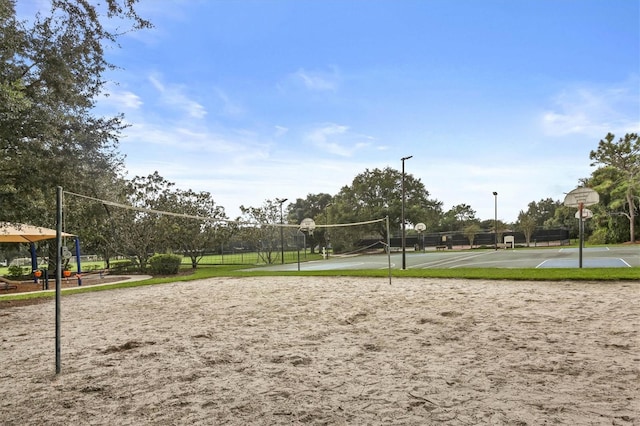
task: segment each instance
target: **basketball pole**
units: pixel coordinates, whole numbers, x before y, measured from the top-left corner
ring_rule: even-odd
[[[390,231],[389,220],[389,216],[386,216],[386,223],[387,239],[386,243],[387,245],[386,249],[387,249],[388,271],[388,273],[389,285],[393,284],[392,283],[391,260],[390,247]]]
[[[599,203],[599,194],[591,188],[579,187],[566,194],[564,202],[565,206],[574,208],[578,207],[577,217],[579,221],[579,268],[583,268],[583,257],[584,235],[584,207],[593,205]]]
[[[583,250],[584,230],[583,211],[584,203],[580,201],[579,206],[579,268],[583,268]]]

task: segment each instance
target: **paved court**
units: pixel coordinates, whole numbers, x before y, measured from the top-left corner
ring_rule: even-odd
[[[423,252],[406,251],[406,263],[407,269],[451,268],[579,268],[579,248],[559,248],[480,250],[427,251]],[[614,247],[596,247],[583,249],[583,268],[595,268],[640,267],[640,248],[636,246],[618,246]],[[325,260],[300,263],[300,270],[306,271],[315,270],[378,269],[386,269],[388,265],[388,258],[385,254],[375,255],[349,256],[345,257],[335,256]],[[265,267],[269,270],[280,271],[298,271],[298,264],[286,264]],[[391,267],[398,270],[402,264],[402,252],[394,252],[391,256]]]

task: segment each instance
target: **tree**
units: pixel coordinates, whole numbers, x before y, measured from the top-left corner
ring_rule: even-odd
[[[452,231],[462,229],[470,222],[477,223],[476,212],[468,204],[460,204],[454,206],[441,217],[440,230],[445,231]]]
[[[502,242],[504,232],[509,231],[510,225],[506,223],[501,220],[497,220],[497,222],[493,219],[485,220],[480,222],[481,229],[488,229],[490,232],[495,234],[495,238],[498,243]]]
[[[288,222],[299,224],[306,218],[311,218],[319,225],[326,225],[328,222],[327,209],[332,203],[332,195],[324,193],[317,194],[308,194],[305,199],[298,198],[295,202],[290,204],[287,208],[287,216]],[[307,242],[311,249],[311,253],[315,253],[315,246],[326,241],[327,232],[326,228],[318,228],[311,234],[307,235]]]
[[[595,234],[593,238],[589,237],[589,242],[610,243],[617,243],[630,241],[629,231],[630,231],[628,215],[625,208],[621,208],[621,202],[626,198],[620,192],[621,187],[618,183],[624,180],[621,173],[618,169],[611,167],[602,167],[594,170],[590,178],[581,181],[584,185],[593,189],[599,193],[599,203],[588,207],[593,213],[593,218],[586,222],[593,230]]]
[[[537,223],[535,218],[527,214],[521,210],[519,214],[518,219],[516,226],[522,231],[525,237],[527,247],[529,247],[531,238],[537,227]]]
[[[161,210],[163,206],[163,201],[171,197],[170,191],[175,184],[167,181],[155,172],[145,177],[137,176],[125,184],[123,196],[127,199],[127,203],[131,208],[124,208],[116,207],[111,209],[110,218],[115,250],[120,255],[129,257],[135,261],[141,271],[145,270],[148,260],[163,244],[166,240],[166,231],[163,227],[162,215],[149,210]]]
[[[334,205],[331,209],[332,219],[343,223],[354,222],[362,222],[389,217],[390,225],[392,229],[400,230],[402,223],[402,173],[388,167],[384,169],[367,170],[355,177],[350,186],[344,186],[334,198]],[[429,193],[420,180],[409,174],[405,174],[405,219],[407,223],[425,223],[428,229],[434,229],[437,225],[442,209],[441,202],[429,198]],[[386,240],[387,234],[385,223],[379,222],[374,228],[368,229]]]
[[[241,226],[239,231],[246,238],[256,243],[258,255],[266,264],[273,264],[279,257],[282,242],[282,228],[276,224],[280,224],[280,203],[276,200],[265,200],[262,207],[246,207],[241,204],[240,208],[242,215],[242,220],[247,223]]]
[[[106,261],[106,268],[110,268],[110,260],[115,254],[120,252],[116,237],[115,222],[112,218],[112,213],[118,215],[117,207],[73,195],[65,195],[63,211],[65,230],[82,236],[81,244],[83,252],[98,254]],[[102,175],[96,177],[91,190],[83,195],[92,197],[97,200],[106,200],[124,205],[128,204],[127,191],[128,181],[121,179],[114,180],[109,176]]]
[[[0,195],[3,201],[0,205],[0,215],[7,221],[31,222],[44,226],[53,226],[55,219],[55,186],[79,193],[100,192],[96,184],[117,179],[122,162],[116,150],[119,134],[123,127],[122,116],[97,117],[92,112],[97,98],[104,86],[103,72],[113,66],[104,59],[103,46],[116,43],[118,36],[116,32],[108,29],[105,21],[116,20],[120,23],[130,22],[133,30],[151,26],[134,11],[136,0],[106,0],[104,13],[85,0],[58,0],[51,2],[51,10],[37,15],[29,24],[17,21],[13,0],[0,0],[0,136]]]
[[[185,256],[190,257],[192,269],[196,269],[199,262],[206,253],[211,252],[212,248],[227,242],[231,236],[231,227],[225,226],[224,222],[227,218],[222,207],[216,205],[210,193],[205,191],[197,192],[190,190],[177,190],[166,193],[158,204],[157,208],[180,215],[186,215],[194,217],[207,218],[202,220],[188,217],[166,215],[161,217],[158,224],[163,234],[166,247],[165,252],[179,250]]]
[[[475,237],[480,231],[481,230],[480,225],[476,223],[471,223],[473,224],[468,225],[464,228],[463,233],[468,240],[469,240],[470,246],[472,249],[473,247]]]
[[[576,209],[562,205],[555,209],[553,217],[546,220],[543,225],[544,229],[559,228],[557,227],[569,229],[570,238],[577,238],[579,234],[578,220],[575,217]]]
[[[542,227],[546,221],[554,217],[556,209],[563,205],[561,201],[550,198],[545,198],[547,199],[542,199],[538,202],[533,201],[528,204],[528,208],[524,214],[535,221],[536,226]]]
[[[609,133],[599,142],[597,150],[590,152],[591,166],[601,165],[615,169],[619,174],[619,178],[614,181],[610,182],[609,188],[613,199],[609,204],[609,208],[624,215],[629,220],[629,235],[631,243],[635,243],[635,229],[636,215],[639,208],[640,192],[640,141],[637,133],[628,133],[616,142],[614,134]]]

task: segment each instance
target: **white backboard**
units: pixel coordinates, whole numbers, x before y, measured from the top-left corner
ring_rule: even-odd
[[[583,208],[584,207],[596,204],[599,202],[599,195],[594,189],[583,187],[574,189],[565,196],[564,205],[568,207],[572,207],[579,208],[582,203]]]

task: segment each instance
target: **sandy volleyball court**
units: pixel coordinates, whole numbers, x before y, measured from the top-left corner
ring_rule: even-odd
[[[139,424],[274,425],[278,424],[521,425],[640,425],[640,285],[636,283],[547,283],[412,279],[394,279],[391,286],[386,279],[286,277],[228,278],[63,296],[62,374],[55,377],[54,302],[0,309],[0,416],[2,425]]]

